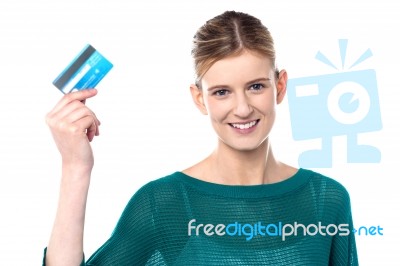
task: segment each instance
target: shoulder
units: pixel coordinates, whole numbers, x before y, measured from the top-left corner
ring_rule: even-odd
[[[132,200],[141,200],[145,199],[152,202],[153,204],[158,201],[162,201],[169,200],[175,198],[180,197],[185,189],[181,182],[179,177],[181,173],[175,172],[170,174],[153,180],[149,182],[144,185],[132,196]]]
[[[311,183],[312,182],[317,185],[326,188],[339,190],[343,192],[347,192],[346,188],[337,180],[334,178],[312,170],[307,169],[303,169],[304,173],[306,173],[311,178],[309,178]]]
[[[132,195],[125,208],[124,211],[125,214],[146,213],[150,216],[152,216],[155,209],[166,205],[177,204],[182,198],[182,189],[179,184],[178,171],[169,175],[150,181],[141,187]]]
[[[179,172],[175,172],[162,177],[160,177],[149,182],[144,185],[138,190],[136,194],[139,193],[148,193],[152,194],[156,192],[157,193],[174,190],[180,189],[181,187],[181,183],[179,177],[180,177],[180,173]]]
[[[309,181],[308,185],[305,190],[308,196],[308,199],[312,202],[315,207],[315,212],[323,218],[320,219],[328,219],[332,223],[346,222],[347,224],[351,218],[351,209],[350,196],[346,188],[338,181],[331,177],[310,170],[306,170],[306,172],[309,176]]]
[[[350,197],[348,192],[344,185],[343,185],[338,181],[332,177],[307,169],[303,169],[306,174],[309,175],[309,187],[314,195],[319,198],[329,199],[335,203],[348,204]]]

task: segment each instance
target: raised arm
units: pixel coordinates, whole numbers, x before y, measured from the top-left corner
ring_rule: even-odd
[[[86,99],[93,97],[97,94],[97,90],[91,89],[76,92],[65,95],[47,115],[46,120],[58,149],[61,155],[62,163],[62,174],[58,206],[54,223],[45,258],[46,265],[78,265],[82,262],[83,256],[83,240],[85,213],[90,177],[94,162],[93,154],[90,143],[95,137],[99,135],[99,127],[100,123],[96,116],[85,104]]]

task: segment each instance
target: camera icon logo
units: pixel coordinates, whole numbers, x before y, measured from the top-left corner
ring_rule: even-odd
[[[321,149],[304,151],[298,158],[300,167],[308,167],[325,168],[332,167],[332,137],[345,135],[347,139],[347,163],[379,163],[381,159],[381,152],[374,146],[358,144],[358,133],[373,132],[382,129],[382,125],[377,85],[376,72],[372,69],[348,71],[330,74],[289,79],[287,89],[293,140],[302,140],[321,139]],[[344,67],[348,40],[340,38],[339,43],[343,69]],[[349,69],[359,64],[372,56],[371,50],[367,49]],[[322,53],[318,51],[316,59],[338,70]]]

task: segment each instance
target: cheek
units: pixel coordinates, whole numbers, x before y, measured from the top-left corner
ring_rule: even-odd
[[[228,115],[230,110],[230,106],[229,101],[218,100],[214,99],[211,98],[206,101],[207,102],[206,104],[210,118],[213,120],[218,121],[225,119]]]
[[[267,116],[272,115],[275,113],[276,105],[275,99],[271,97],[261,97],[257,99],[254,101],[253,106],[259,110],[262,113]]]

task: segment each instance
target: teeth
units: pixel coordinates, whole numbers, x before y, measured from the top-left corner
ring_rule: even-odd
[[[258,121],[254,121],[249,123],[243,124],[232,124],[233,127],[241,129],[247,129],[254,126],[257,122]]]

